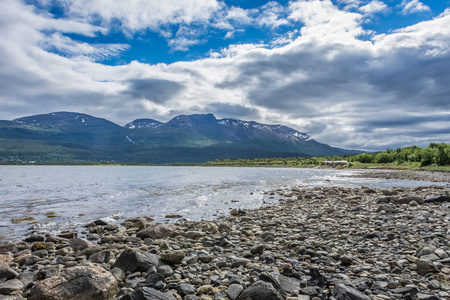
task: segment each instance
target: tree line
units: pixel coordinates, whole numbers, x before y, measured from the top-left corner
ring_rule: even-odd
[[[354,155],[340,156],[301,157],[281,158],[271,158],[243,159],[234,160],[228,159],[224,159],[208,162],[205,165],[244,166],[269,166],[308,167],[319,166],[322,161],[334,161],[341,160],[348,161],[351,165],[352,163],[371,164],[386,164],[391,163],[401,165],[399,164],[415,163],[416,165],[425,166],[435,165],[440,166],[450,166],[450,145],[443,143],[430,143],[427,148],[415,146],[411,146],[397,149],[396,150],[388,149],[384,152],[362,153]]]

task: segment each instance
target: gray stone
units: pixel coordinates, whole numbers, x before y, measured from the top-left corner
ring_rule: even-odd
[[[412,285],[408,286],[407,286],[391,290],[391,293],[403,295],[408,295],[412,298],[411,299],[415,297],[418,294],[419,290],[416,286]]]
[[[238,299],[241,300],[260,300],[264,299],[271,300],[282,300],[284,299],[278,292],[270,283],[262,281],[256,281],[256,282],[242,292]]]
[[[415,196],[409,196],[407,197],[400,198],[398,199],[394,199],[395,202],[399,204],[408,204],[413,201],[414,201],[419,204],[423,204],[424,202],[424,200],[419,197]]]
[[[212,261],[213,260],[213,256],[210,254],[206,252],[202,251],[198,253],[198,260],[200,260],[202,262],[207,263]]]
[[[12,279],[19,275],[20,274],[11,268],[12,267],[6,266],[0,266],[0,278]]]
[[[120,300],[176,300],[176,298],[168,294],[165,294],[155,289],[148,287],[139,287],[133,292],[125,296],[120,298]]]
[[[227,291],[228,297],[232,300],[238,299],[239,295],[241,294],[244,289],[242,285],[238,284],[232,284],[228,287]]]
[[[426,203],[437,203],[450,202],[450,196],[444,196],[442,195],[438,196],[430,195],[431,196],[427,196],[424,201]]]
[[[437,266],[434,265],[432,261],[423,259],[420,259],[416,261],[417,268],[417,272],[419,275],[423,275],[432,272],[436,272],[437,270]]]
[[[29,288],[31,284],[40,279],[42,279],[43,278],[39,278],[39,273],[37,272],[24,272],[20,274],[15,278],[21,281],[22,281],[25,288]]]
[[[113,252],[109,250],[105,250],[93,254],[90,256],[89,257],[89,261],[95,263],[108,263],[110,260],[115,259],[115,256]]]
[[[193,286],[192,285],[188,283],[182,282],[183,283],[179,283],[177,287],[177,293],[181,296],[183,297],[190,294],[195,294],[195,290]]]
[[[342,265],[344,266],[348,266],[352,264],[353,262],[352,258],[346,255],[341,255],[339,259],[340,259]]]
[[[370,298],[366,295],[360,292],[354,288],[347,286],[343,284],[338,284],[333,288],[332,293],[332,295],[338,300],[370,300]]]
[[[22,281],[21,281],[17,279],[12,279],[0,284],[0,294],[7,295],[11,294],[11,293],[16,291],[20,291],[24,289],[24,285],[23,285]]]
[[[250,251],[252,255],[259,255],[263,254],[264,250],[265,250],[265,246],[261,244],[259,245],[257,245],[251,248]]]
[[[169,237],[176,232],[177,228],[175,225],[171,224],[157,224],[150,226],[147,228],[142,230],[137,233],[137,236],[142,239],[148,238],[155,239],[160,239]]]
[[[41,259],[37,256],[31,255],[24,258],[19,262],[19,266],[30,266],[35,264],[40,261],[38,260]]]
[[[163,276],[164,278],[169,277],[174,273],[173,269],[169,266],[168,265],[165,265],[158,267],[157,272]]]
[[[80,251],[90,247],[98,247],[98,245],[85,239],[80,238],[76,238],[72,240],[69,245],[74,251]]]
[[[157,266],[161,265],[160,257],[157,255],[139,250],[128,249],[128,250],[123,251],[116,261],[112,267],[117,267],[121,269],[125,272],[132,272],[136,271],[145,272],[152,266]]]

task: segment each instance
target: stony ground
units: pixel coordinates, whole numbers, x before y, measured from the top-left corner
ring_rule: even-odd
[[[439,182],[443,182],[450,183],[450,172],[438,172],[426,171],[394,170],[383,170],[379,169],[375,170],[369,170],[361,169],[359,174],[353,177],[370,178],[380,178],[402,180],[413,180],[420,181]]]
[[[107,224],[100,220],[87,225],[84,238],[77,237],[75,232],[66,232],[56,237],[35,233],[22,242],[8,243],[0,245],[0,299],[133,299],[239,299],[243,300],[270,299],[450,299],[450,187],[433,186],[425,188],[377,190],[364,187],[357,189],[335,188],[296,189],[274,191],[270,196],[281,199],[279,205],[248,211],[233,209],[228,217],[208,222],[178,222],[174,224],[156,224],[146,217],[127,220],[120,226]]]

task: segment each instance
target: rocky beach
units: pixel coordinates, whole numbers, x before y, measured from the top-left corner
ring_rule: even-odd
[[[172,223],[157,223],[145,216],[128,220],[119,225],[96,220],[86,226],[81,236],[75,230],[52,235],[36,232],[20,242],[11,242],[0,245],[0,299],[60,300],[79,299],[121,299],[125,300],[160,299],[215,299],[247,300],[266,299],[310,300],[327,299],[450,299],[450,186],[441,186],[384,189],[329,187],[277,189],[267,194],[279,201],[278,205],[266,206],[253,210],[230,209],[230,214],[213,221],[190,221],[179,219]]]

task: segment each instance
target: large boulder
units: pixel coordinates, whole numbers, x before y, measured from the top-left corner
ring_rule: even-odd
[[[154,266],[157,267],[161,264],[161,260],[159,256],[151,253],[146,252],[139,250],[128,249],[128,250],[123,251],[114,264],[112,268],[116,267],[126,272],[136,272],[134,271],[146,272],[150,268]]]
[[[176,300],[176,298],[168,294],[165,294],[154,289],[149,287],[139,287],[133,292],[127,295],[120,298],[120,300]]]
[[[238,299],[241,300],[260,300],[264,299],[277,300],[282,300],[284,299],[277,291],[273,286],[272,284],[267,282],[261,281],[256,281],[256,282],[242,292]]]
[[[112,299],[117,292],[118,286],[116,279],[111,273],[98,266],[93,265],[91,266],[79,266],[62,270],[59,276],[52,277],[36,282],[30,290],[30,296],[29,300],[103,300]]]
[[[158,239],[166,238],[170,236],[174,233],[176,232],[177,228],[174,224],[154,224],[156,225],[149,226],[149,227],[138,232],[137,235],[139,238],[143,239],[147,238]]]

